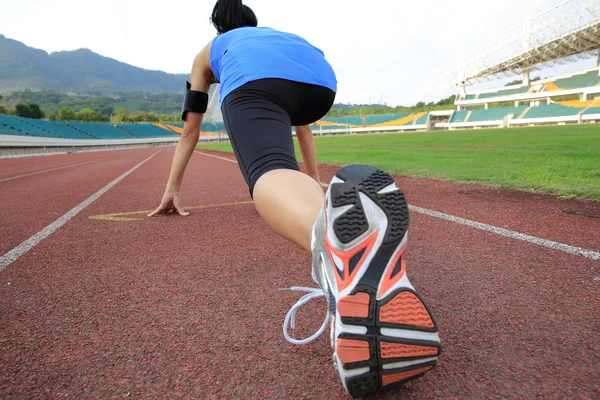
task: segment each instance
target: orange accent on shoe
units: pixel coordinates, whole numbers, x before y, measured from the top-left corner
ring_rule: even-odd
[[[385,342],[380,342],[380,350],[381,358],[406,358],[426,356],[435,356],[439,353],[438,348],[429,346],[412,345],[395,343]]]
[[[398,294],[389,302],[380,308],[379,321],[385,323],[414,326],[421,328],[434,328],[434,323],[425,306],[417,296],[411,292],[405,291]]]
[[[370,295],[368,293],[360,292],[353,295],[343,297],[339,299],[337,306],[338,311],[341,317],[352,318],[367,318],[369,315]]]
[[[350,286],[375,243],[379,230],[377,230],[367,238],[353,248],[346,251],[340,251],[333,248],[329,240],[328,235],[325,235],[325,242],[335,275],[338,293]],[[363,249],[365,250],[361,258],[353,270],[352,274],[350,274],[350,260]],[[344,269],[344,278],[341,277],[332,255],[336,256],[342,260]]]
[[[385,386],[402,381],[423,373],[433,368],[433,366],[423,367],[418,369],[392,374],[382,375],[382,386]]]
[[[386,292],[392,288],[405,274],[406,269],[406,265],[404,256],[406,248],[406,242],[405,242],[387,267],[386,271],[382,280],[379,287],[378,294],[378,298],[383,298]],[[395,268],[397,262],[401,256],[401,271],[392,278],[392,274]]]
[[[355,362],[366,361],[370,359],[370,350],[369,343],[366,341],[337,338],[337,342],[336,353],[342,364],[354,363]]]

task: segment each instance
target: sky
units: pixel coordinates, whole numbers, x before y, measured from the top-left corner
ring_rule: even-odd
[[[522,23],[525,15],[534,16],[564,0],[505,0],[498,2],[475,0],[423,0],[417,1],[383,0],[306,0],[298,1],[276,0],[245,0],[245,4],[254,10],[261,26],[266,26],[300,35],[322,50],[336,72],[338,83],[337,103],[384,103],[391,106],[412,105],[420,101],[435,101],[455,93],[451,88],[424,89],[432,78],[435,70],[455,58],[461,47],[466,51],[489,42],[496,35]],[[177,0],[168,2],[163,0],[104,0],[100,1],[62,0],[0,0],[0,34],[48,52],[86,48],[102,55],[142,68],[177,73],[189,73],[194,56],[214,37],[215,32],[209,20],[215,0]],[[541,72],[544,76],[595,67],[596,59]],[[505,82],[493,82],[497,87]]]

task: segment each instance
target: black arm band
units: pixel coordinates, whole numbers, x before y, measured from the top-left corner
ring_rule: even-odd
[[[189,80],[186,84],[186,90],[183,105],[181,118],[185,121],[188,111],[199,113],[205,113],[207,109],[208,103],[209,98],[207,93],[198,91],[190,90],[191,86]]]

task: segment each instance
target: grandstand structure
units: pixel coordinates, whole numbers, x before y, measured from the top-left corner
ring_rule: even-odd
[[[429,86],[438,88],[451,86],[457,89],[456,110],[448,120],[435,124],[436,128],[462,128],[496,126],[503,127],[521,125],[596,122],[600,122],[600,0],[567,0],[527,20],[434,72]],[[543,80],[531,81],[531,72],[545,68],[576,62],[583,59],[595,59],[596,67]],[[522,76],[520,84],[476,92],[468,92],[467,86],[495,79]]]
[[[113,147],[136,147],[152,145],[171,145],[177,143],[183,130],[183,123],[161,123],[119,124],[40,120],[24,118],[0,114],[0,156],[30,154],[63,151],[89,150]],[[226,138],[224,124],[220,123],[205,122],[202,126],[201,139],[210,141],[215,140],[221,140]]]

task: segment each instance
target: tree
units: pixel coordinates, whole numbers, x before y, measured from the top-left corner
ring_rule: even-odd
[[[20,117],[27,118],[39,119],[44,118],[45,114],[40,108],[39,104],[33,103],[20,103],[15,106],[15,115]]]
[[[7,114],[7,110],[4,106],[0,105],[0,114]],[[2,101],[3,97],[4,96],[0,95],[0,102]]]
[[[28,106],[29,106],[30,114],[30,118],[37,119],[41,119],[45,117],[45,113],[41,110],[40,105],[36,103],[29,103]]]
[[[85,108],[75,113],[75,117],[77,121],[94,122],[98,121],[102,121],[103,119],[100,113],[97,112],[90,108]]]
[[[68,108],[61,108],[59,111],[57,119],[60,121],[74,121],[76,120],[75,113],[72,109]]]

